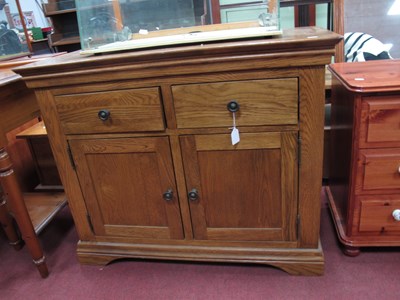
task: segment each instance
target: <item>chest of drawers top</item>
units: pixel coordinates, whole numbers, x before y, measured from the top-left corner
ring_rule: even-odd
[[[326,55],[334,55],[334,47],[341,40],[342,36],[330,31],[314,27],[305,27],[286,30],[279,36],[258,39],[229,41],[149,49],[111,53],[104,55],[81,55],[78,51],[62,55],[58,57],[16,68],[15,72],[22,75],[29,88],[46,88],[60,86],[80,85],[84,83],[99,83],[126,80],[164,78],[171,78],[171,76],[181,76],[222,72],[234,72],[252,69],[273,69],[291,66],[309,66],[326,64]]]
[[[361,93],[387,92],[394,91],[400,91],[400,60],[379,60],[377,61],[372,61],[355,63],[339,63],[333,64],[328,67],[333,74],[349,91]]]

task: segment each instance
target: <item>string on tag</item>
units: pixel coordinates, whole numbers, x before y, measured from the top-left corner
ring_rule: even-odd
[[[234,145],[240,142],[240,138],[239,131],[236,127],[236,119],[235,112],[232,112],[233,116],[233,125],[231,135],[231,139],[232,145]]]

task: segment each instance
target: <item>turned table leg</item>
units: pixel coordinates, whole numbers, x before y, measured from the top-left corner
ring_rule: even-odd
[[[19,237],[13,223],[13,219],[12,218],[8,212],[6,200],[6,198],[0,186],[0,223],[9,241],[9,244],[13,246],[15,250],[19,250],[23,247],[23,242]]]
[[[48,271],[43,251],[38,238],[36,234],[26,207],[23,196],[18,184],[16,176],[13,169],[12,163],[8,154],[4,148],[0,148],[0,182],[4,191],[7,196],[11,211],[13,212],[14,216],[21,233],[23,239],[41,276],[44,278],[48,276]]]

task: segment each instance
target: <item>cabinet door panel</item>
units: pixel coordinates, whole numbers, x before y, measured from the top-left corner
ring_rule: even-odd
[[[241,142],[232,147],[229,135],[220,134],[214,135],[182,136],[181,141],[184,165],[188,192],[196,188],[199,196],[197,200],[189,200],[195,239],[258,241],[291,241],[296,239],[297,191],[297,133],[257,133],[241,134]]]
[[[172,200],[166,201],[163,197],[163,193],[169,190],[176,191],[171,157],[169,147],[169,142],[167,137],[150,138],[71,140],[70,144],[76,165],[77,172],[88,210],[93,224],[94,230],[96,235],[125,236],[137,238],[182,238],[183,234],[178,202],[174,192]]]

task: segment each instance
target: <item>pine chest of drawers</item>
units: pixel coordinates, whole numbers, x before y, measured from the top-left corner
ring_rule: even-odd
[[[117,258],[146,258],[270,264],[293,274],[322,274],[324,262],[319,236],[323,141],[325,64],[330,62],[334,47],[341,37],[331,32],[314,28],[288,30],[280,37],[145,50],[86,57],[76,53],[65,55],[56,60],[29,66],[17,70],[36,93],[79,236],[78,257],[82,263],[105,264]],[[240,132],[240,142],[232,146],[231,133],[234,121]]]
[[[329,67],[333,75],[332,90],[331,141],[331,147],[329,187],[327,189],[331,209],[339,238],[344,246],[344,253],[353,256],[360,254],[360,247],[367,246],[400,246],[400,60],[385,60],[380,61],[357,63],[344,63],[334,64]]]

